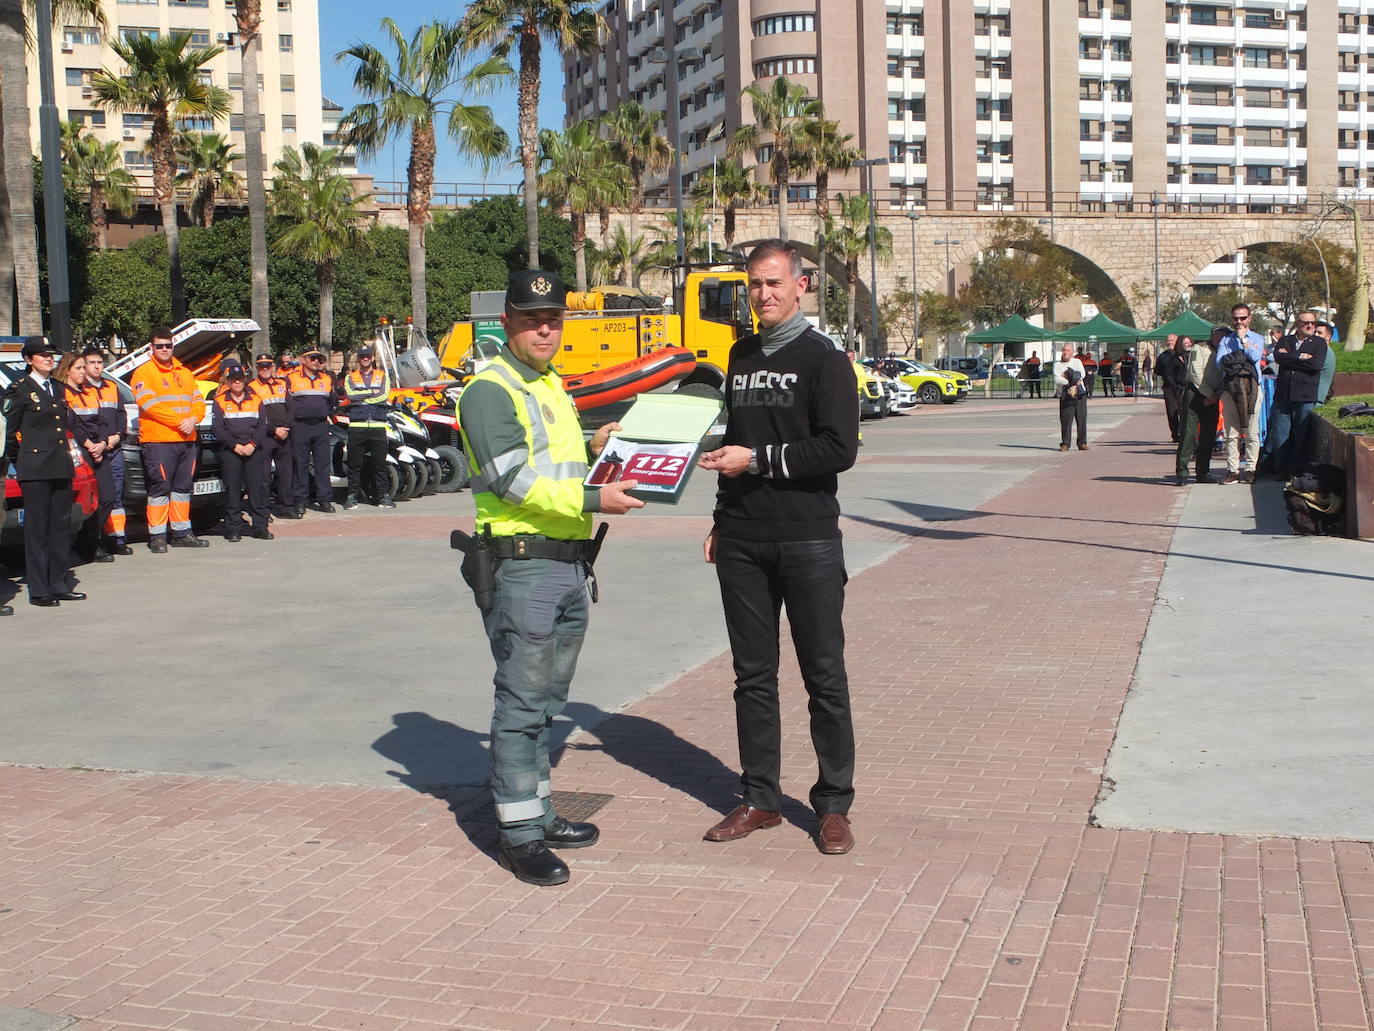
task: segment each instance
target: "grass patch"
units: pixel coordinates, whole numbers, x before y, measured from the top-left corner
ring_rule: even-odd
[[[1374,373],[1374,349],[1367,348],[1359,351],[1345,351],[1337,345],[1336,352],[1337,365],[1335,370],[1339,373]]]
[[[1374,434],[1374,415],[1368,415],[1344,418],[1339,415],[1339,409],[1348,404],[1361,401],[1374,406],[1374,394],[1333,397],[1327,404],[1318,407],[1315,412],[1337,428],[1348,433],[1363,434]]]

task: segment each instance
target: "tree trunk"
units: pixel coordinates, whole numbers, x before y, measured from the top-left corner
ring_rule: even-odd
[[[587,237],[587,214],[578,212],[571,213],[572,239],[575,258],[577,289],[580,292],[586,292],[588,288],[585,250]]]
[[[408,165],[407,210],[409,237],[409,262],[411,297],[411,311],[414,326],[427,334],[427,303],[425,239],[432,195],[436,150],[435,133],[432,125],[415,126],[412,132],[410,160]]]
[[[607,205],[601,205],[598,211],[601,245],[601,249],[604,253],[608,253],[610,249],[610,207]]]
[[[727,251],[733,251],[736,234],[736,220],[737,208],[732,202],[724,207],[724,237]]]
[[[171,309],[173,327],[186,320],[186,307],[179,249],[179,230],[177,206],[174,199],[169,198],[160,204],[162,225],[167,240]]]
[[[1369,320],[1370,298],[1370,278],[1365,250],[1359,201],[1355,200],[1350,203],[1354,237],[1354,294],[1352,300],[1352,310],[1344,348],[1348,351],[1360,351],[1364,349]]]
[[[12,335],[15,329],[14,316],[14,254],[12,243],[10,219],[0,214],[0,334]],[[4,177],[4,148],[0,145],[0,212],[9,212],[8,194]]]
[[[530,268],[539,268],[539,242],[537,174],[538,117],[540,62],[540,40],[537,25],[527,24],[520,27],[520,59],[518,105],[518,127],[528,246],[528,262]]]
[[[336,270],[333,261],[320,264],[318,271],[320,305],[319,346],[328,357],[332,347],[334,293]]]
[[[9,232],[12,245],[19,335],[42,335],[43,327],[40,292],[37,229],[34,205],[34,183],[30,121],[27,93],[28,79],[25,46],[25,18],[21,0],[0,0],[0,119],[3,126],[4,170],[10,223]]]
[[[785,154],[783,160],[775,166],[779,169],[776,178],[776,183],[778,190],[778,213],[779,239],[788,240],[789,220],[788,192],[790,181],[790,174],[788,170],[790,159]]]
[[[256,338],[256,349],[271,354],[270,331],[270,302],[268,272],[268,255],[265,229],[267,204],[260,101],[256,86],[261,45],[260,26],[261,0],[237,0],[236,10],[244,88],[243,93],[245,176],[250,229],[251,291],[251,317],[261,328]]]
[[[824,300],[827,287],[827,255],[826,251],[828,220],[828,171],[823,169],[818,171],[816,179],[818,228],[817,290],[820,301],[818,308],[818,329],[823,335],[826,331],[826,316]]]
[[[89,207],[92,226],[96,234],[98,246],[102,252],[108,249],[108,224],[105,206],[104,193],[99,187],[92,185],[90,191]]]
[[[170,296],[173,327],[186,320],[186,309],[179,249],[179,224],[173,179],[176,171],[176,163],[171,121],[166,109],[154,113],[149,147],[152,153],[155,198],[161,210],[161,217],[168,248]]]

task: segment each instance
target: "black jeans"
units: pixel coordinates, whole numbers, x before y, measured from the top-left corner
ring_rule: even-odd
[[[267,455],[260,447],[246,457],[235,452],[231,445],[225,444],[220,451],[221,473],[225,486],[225,532],[241,531],[244,525],[243,514],[243,497],[247,494],[247,508],[253,531],[260,532],[268,529],[267,482],[262,469]]]
[[[366,465],[370,474],[369,482],[371,499],[375,504],[390,493],[386,465],[387,444],[386,431],[381,428],[349,428],[347,440],[349,496],[362,497],[363,472]]]
[[[819,813],[848,813],[854,796],[855,747],[844,658],[843,604],[846,576],[841,539],[764,543],[718,536],[716,550],[716,566],[736,677],[735,698],[743,800],[758,809],[780,810],[781,729],[778,685],[780,613],[785,604],[805,689],[809,695],[810,733],[819,764],[819,777],[810,794],[811,806]]]
[[[1184,389],[1180,404],[1180,425],[1175,472],[1177,476],[1184,477],[1189,476],[1189,462],[1193,463],[1196,477],[1200,479],[1210,475],[1210,467],[1216,436],[1218,409],[1217,404],[1210,404],[1196,388],[1187,385]]]
[[[1067,447],[1070,443],[1071,433],[1076,422],[1077,436],[1077,443],[1081,445],[1086,443],[1086,396],[1080,395],[1072,398],[1062,395],[1059,400],[1059,408],[1061,431],[1061,446]]]
[[[1162,390],[1166,417],[1172,441],[1178,442],[1179,437],[1181,392],[1179,387],[1167,384],[1162,384]]]

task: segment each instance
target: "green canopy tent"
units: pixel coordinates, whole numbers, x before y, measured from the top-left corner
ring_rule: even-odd
[[[1186,310],[1173,319],[1152,330],[1140,333],[1139,340],[1164,340],[1168,335],[1188,336],[1196,341],[1206,339],[1213,328],[1212,324],[1192,310]]]
[[[1104,314],[1100,313],[1088,321],[1056,333],[1050,339],[1056,342],[1088,342],[1090,338],[1094,338],[1098,344],[1133,344],[1142,338],[1142,334],[1136,330],[1113,321]]]
[[[1031,324],[1019,316],[1013,315],[1000,325],[968,334],[965,340],[980,344],[995,344],[1040,342],[1051,338],[1051,335],[1041,328]]]

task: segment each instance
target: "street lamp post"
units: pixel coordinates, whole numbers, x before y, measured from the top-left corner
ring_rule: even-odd
[[[666,74],[667,104],[670,123],[673,127],[671,144],[673,152],[672,171],[677,222],[676,245],[678,269],[686,268],[685,218],[682,161],[680,141],[680,110],[678,69],[680,61],[694,61],[700,59],[702,53],[696,47],[670,48],[653,51],[648,58],[651,63],[666,64]]]
[[[945,272],[947,283],[947,296],[952,300],[954,296],[954,287],[950,251],[950,247],[960,245],[963,241],[955,239],[945,238],[934,240],[935,246],[943,245],[945,250]],[[946,335],[946,345],[949,343]]]
[[[67,350],[71,344],[70,299],[59,116],[55,101],[54,72],[52,53],[52,0],[37,0],[35,15],[40,83],[39,129],[43,176],[45,231],[50,310],[50,340],[58,349]]]
[[[1050,296],[1047,303],[1048,331],[1053,333],[1056,321],[1056,296]],[[1057,246],[1055,234],[1055,227],[1052,207],[1049,219],[1037,219],[1037,225],[1048,225],[1052,247]]]
[[[919,339],[920,324],[919,295],[917,283],[917,253],[916,230],[920,215],[915,213],[908,213],[911,229],[911,286],[913,313],[912,340],[913,350],[920,354]]]
[[[868,223],[868,244],[870,263],[870,325],[866,349],[871,357],[877,357],[875,346],[878,338],[878,312],[876,258],[876,228],[875,217],[877,198],[873,187],[874,167],[889,165],[889,159],[885,157],[879,158],[866,158],[853,162],[854,166],[866,169],[869,214]]]

